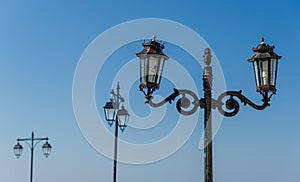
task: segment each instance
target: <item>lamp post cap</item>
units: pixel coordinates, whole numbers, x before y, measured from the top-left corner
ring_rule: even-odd
[[[211,50],[209,48],[205,48],[203,58],[204,56],[204,64],[205,66],[209,66],[211,63],[211,59],[212,55],[211,54]]]
[[[276,47],[273,45],[270,46],[269,44],[265,43],[264,38],[263,36],[261,39],[260,45],[259,43],[255,48],[252,48],[253,51],[259,53],[272,53],[274,48]]]
[[[169,57],[163,53],[163,49],[165,48],[164,45],[164,43],[160,43],[156,41],[156,37],[157,36],[153,35],[151,40],[147,42],[144,40],[143,44],[142,44],[144,48],[143,50],[138,53],[136,53],[136,56],[139,57],[143,55],[156,55],[163,56],[166,61],[167,59],[168,61]]]

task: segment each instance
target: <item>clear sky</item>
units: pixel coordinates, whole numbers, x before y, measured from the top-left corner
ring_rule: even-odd
[[[46,159],[41,153],[41,143],[36,147],[34,161],[34,180],[46,182],[100,182],[112,181],[112,160],[99,153],[86,139],[82,133],[73,111],[72,92],[73,77],[80,58],[90,43],[109,28],[131,20],[146,18],[158,18],[171,20],[183,24],[201,35],[212,49],[222,68],[228,90],[243,90],[244,94],[256,103],[260,103],[260,96],[256,93],[252,66],[246,60],[252,56],[252,48],[260,42],[261,37],[265,37],[265,41],[270,44],[275,44],[275,52],[283,56],[279,63],[277,93],[271,100],[271,106],[262,112],[242,105],[237,117],[225,118],[214,140],[214,180],[220,182],[286,181],[298,182],[300,178],[299,170],[300,156],[300,122],[298,114],[300,98],[297,92],[300,88],[299,81],[299,60],[298,45],[300,41],[300,4],[297,0],[274,1],[204,1],[200,0],[176,2],[172,1],[73,1],[1,0],[0,5],[0,119],[1,126],[0,137],[0,181],[15,182],[29,181],[29,148],[23,143],[24,151],[20,159],[16,159],[12,149],[18,137],[29,137],[33,130],[38,137],[49,137],[53,150],[51,155]],[[203,111],[199,111],[199,118],[196,126],[189,139],[178,151],[164,159],[153,163],[136,165],[124,163],[118,164],[118,181],[164,182],[169,181],[180,182],[187,180],[192,182],[203,181],[203,151],[197,147],[203,131]],[[142,49],[140,39],[122,47],[108,58],[98,75],[95,86],[95,102],[99,110],[99,118],[104,118],[102,107],[108,99],[114,77],[122,67],[132,60],[137,60],[134,54]],[[179,116],[174,105],[167,105],[166,116],[155,127],[141,130],[129,126],[119,137],[124,141],[141,144],[157,141],[172,132]],[[165,52],[186,69],[195,81],[199,97],[202,97],[201,67],[193,64],[193,58],[173,44],[166,42]],[[138,90],[137,80],[127,92],[129,96],[126,100],[130,105],[132,111],[131,116],[148,116],[150,109],[144,104],[143,95]],[[172,90],[172,82],[164,80],[158,93],[166,97]],[[149,151],[143,155],[153,155],[161,149],[157,148]],[[99,140],[98,145],[103,146],[113,140]],[[119,147],[119,153],[126,152],[125,148]],[[153,33],[160,39],[159,30],[157,26],[158,31]],[[173,31],[169,35],[180,36]],[[135,157],[141,154],[127,154]],[[199,58],[204,54],[199,50]],[[132,124],[140,122],[132,119]],[[127,87],[121,83],[121,89]],[[185,82],[181,78],[177,82]],[[198,42],[190,41],[191,45]],[[108,131],[114,132],[109,126]]]

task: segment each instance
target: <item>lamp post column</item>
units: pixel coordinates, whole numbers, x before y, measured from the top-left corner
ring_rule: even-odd
[[[205,156],[204,161],[205,169],[204,174],[205,172],[205,182],[213,182],[213,172],[212,145],[212,116],[211,112],[212,108],[212,68],[210,65],[211,61],[211,52],[209,48],[206,48],[204,52],[204,64],[205,66],[203,72],[203,81],[204,99],[205,103],[204,112],[204,130],[205,140],[204,144],[205,144],[204,154]]]
[[[118,119],[118,114],[116,114],[115,125],[115,138],[114,155],[114,166],[113,171],[114,169],[113,176],[113,182],[116,182],[117,172],[117,159],[118,143],[118,126],[119,126],[118,122],[119,118]],[[116,90],[117,89],[116,102],[117,109],[119,109],[120,92],[120,86],[118,82]]]
[[[115,131],[115,139],[114,154],[114,164],[113,171],[114,169],[113,174],[113,182],[116,182],[117,170],[117,154],[118,138],[118,116],[116,116]]]
[[[34,134],[32,131],[31,142],[31,161],[30,176],[30,182],[32,182],[33,178],[33,158],[34,146],[34,142],[33,144],[34,140]]]

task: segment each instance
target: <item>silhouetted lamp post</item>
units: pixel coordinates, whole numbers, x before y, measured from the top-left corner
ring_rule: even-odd
[[[268,106],[272,95],[276,93],[276,82],[278,61],[281,57],[274,52],[274,46],[271,46],[265,43],[263,37],[261,42],[257,47],[253,49],[254,54],[248,61],[253,63],[254,73],[256,84],[256,89],[262,96],[262,105],[256,105],[242,94],[242,91],[227,91],[223,93],[216,99],[212,98],[212,81],[213,79],[211,63],[211,52],[209,48],[204,49],[204,54],[203,85],[204,97],[199,99],[197,95],[193,91],[187,90],[178,90],[174,88],[174,92],[159,103],[152,102],[152,95],[155,90],[159,89],[161,79],[165,60],[168,60],[168,56],[163,53],[164,45],[157,42],[154,35],[153,38],[148,42],[144,41],[143,45],[144,49],[135,55],[140,58],[140,83],[139,88],[144,94],[146,99],[146,103],[153,107],[159,107],[168,102],[172,103],[177,96],[181,96],[176,103],[176,107],[179,113],[186,115],[192,115],[199,107],[204,110],[204,125],[205,147],[204,151],[205,159],[205,171],[204,169],[205,182],[213,182],[213,170],[212,147],[212,119],[211,110],[217,108],[222,115],[229,117],[231,117],[237,114],[239,110],[239,104],[234,97],[238,98],[244,105],[248,105],[258,110],[263,110]],[[225,102],[225,106],[228,111],[223,110],[224,105],[223,100],[226,96],[229,96]],[[185,95],[190,95],[193,99],[192,101]]]
[[[34,181],[33,180],[33,157],[34,149],[37,145],[39,143],[42,141],[47,141],[43,144],[42,148],[43,154],[44,154],[46,158],[50,155],[52,147],[51,146],[48,142],[49,137],[43,138],[35,138],[34,136],[34,132],[32,132],[31,138],[25,138],[17,139],[17,143],[13,148],[15,156],[18,158],[22,155],[23,148],[21,144],[19,143],[22,141],[26,143],[27,143],[30,148],[31,152],[31,156],[30,173],[30,182]]]
[[[111,97],[110,101],[105,103],[104,109],[105,117],[107,121],[110,126],[115,122],[115,138],[114,157],[113,177],[113,182],[116,182],[117,170],[117,156],[118,136],[118,126],[122,132],[124,131],[127,126],[129,118],[129,115],[127,110],[125,109],[124,104],[124,99],[120,94],[120,87],[118,82],[117,87],[117,93],[115,93],[113,89],[111,92]]]

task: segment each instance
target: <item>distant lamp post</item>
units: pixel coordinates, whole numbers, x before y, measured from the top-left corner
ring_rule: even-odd
[[[42,147],[42,151],[46,158],[50,155],[52,147],[51,146],[48,142],[48,137],[44,138],[35,138],[34,136],[34,132],[32,132],[31,138],[25,138],[17,139],[17,143],[13,148],[15,156],[18,158],[22,155],[23,148],[20,144],[19,142],[23,141],[23,142],[27,143],[30,148],[31,152],[31,157],[30,178],[30,182],[34,181],[33,180],[33,157],[34,149],[37,145],[39,143],[42,141],[46,141],[46,142]]]
[[[113,182],[116,182],[117,172],[117,156],[118,136],[118,126],[122,132],[124,131],[128,124],[129,116],[129,112],[125,109],[124,104],[124,99],[120,94],[120,86],[118,82],[117,87],[117,92],[115,93],[113,89],[111,92],[111,97],[110,101],[106,102],[105,106],[102,108],[104,108],[105,118],[111,127],[114,122],[115,124],[115,139],[114,154],[114,158],[113,177]]]
[[[164,63],[168,58],[162,51],[164,49],[164,45],[157,42],[156,43],[155,36],[148,42],[144,42],[143,45],[144,49],[135,55],[140,58],[140,83],[139,88],[144,94],[146,99],[146,103],[153,107],[159,107],[168,102],[171,103],[179,96],[181,96],[176,103],[176,107],[179,113],[185,115],[190,115],[196,112],[198,108],[204,109],[204,125],[205,147],[204,151],[205,157],[204,161],[205,165],[205,182],[213,182],[212,138],[212,121],[211,110],[217,108],[222,115],[229,117],[231,117],[237,114],[239,110],[239,104],[234,97],[238,98],[244,105],[248,105],[258,110],[263,110],[268,106],[272,95],[276,93],[276,86],[277,70],[278,60],[282,57],[273,52],[274,46],[271,46],[265,43],[263,37],[260,44],[255,48],[253,48],[254,54],[248,61],[253,63],[257,91],[263,96],[262,105],[256,105],[242,94],[242,91],[227,91],[223,93],[216,99],[212,99],[212,81],[213,79],[211,63],[211,52],[209,48],[204,49],[203,89],[204,93],[204,98],[199,98],[193,91],[187,90],[178,90],[174,88],[174,92],[159,103],[152,102],[152,95],[155,90],[159,88],[160,80],[161,80]],[[227,96],[231,96],[225,101],[225,106],[228,111],[223,110],[224,104],[222,100]],[[190,97],[185,97],[188,95],[192,96]],[[188,99],[192,97],[193,99],[194,100]]]

